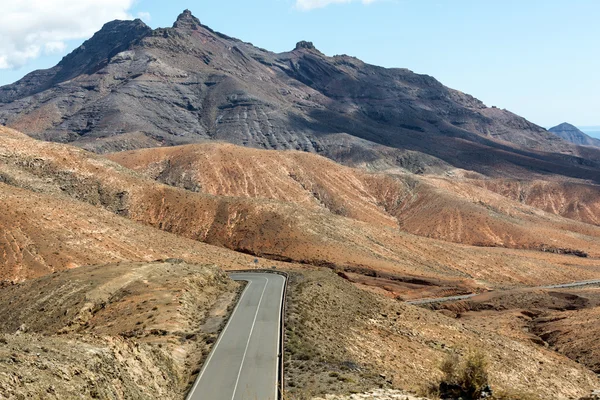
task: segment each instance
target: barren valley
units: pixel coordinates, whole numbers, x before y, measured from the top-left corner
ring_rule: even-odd
[[[470,95],[446,87],[433,78],[404,69],[382,69],[346,55],[327,57],[310,42],[300,41],[293,50],[276,54],[211,30],[186,9],[171,28],[152,29],[140,21],[112,21],[51,69],[33,72],[13,84],[0,87],[0,315],[0,397],[14,398],[184,399],[245,287],[227,277],[230,270],[284,271],[288,276],[284,318],[284,399],[430,399],[439,397],[449,358],[455,364],[479,353],[495,400],[579,399],[600,388],[600,291],[596,286],[540,290],[540,286],[600,279],[600,148],[568,126],[548,131],[509,111],[487,106]],[[475,293],[467,300],[414,306],[405,301]]]

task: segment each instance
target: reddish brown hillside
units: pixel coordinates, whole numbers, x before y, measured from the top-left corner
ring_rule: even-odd
[[[336,266],[347,269],[387,271],[393,279],[408,279],[414,276],[463,280],[465,285],[472,286],[475,279],[492,283],[527,283],[558,282],[597,277],[600,272],[596,260],[514,250],[477,248],[424,238],[401,232],[397,229],[340,216],[323,207],[308,210],[305,206],[270,199],[229,197],[193,192],[148,180],[121,166],[101,157],[67,145],[53,144],[16,136],[12,134],[0,135],[0,177],[9,185],[47,194],[49,199],[55,197],[62,203],[65,196],[83,203],[93,204],[133,220],[189,238],[256,255],[311,264]],[[593,232],[571,236],[565,232],[559,237],[595,256],[600,254],[600,245]],[[68,213],[71,206],[65,206],[63,212]],[[43,223],[35,229],[43,232]],[[380,184],[377,188],[380,192],[385,186]],[[28,220],[36,221],[35,215]]]
[[[0,281],[19,281],[78,266],[123,261],[147,261],[170,258],[179,258],[194,262],[215,264],[225,268],[246,268],[252,264],[253,258],[242,254],[180,237],[130,221],[100,208],[64,197],[37,193],[0,183],[0,202],[2,209],[0,216]]]
[[[336,214],[371,223],[394,227],[397,221],[381,207],[380,198],[385,193],[374,193],[379,181],[397,192],[396,183],[382,175],[367,174],[335,163],[323,157],[296,151],[265,151],[222,143],[206,143],[208,144],[159,148],[110,154],[108,158],[149,177],[170,185],[213,195],[273,199],[297,204],[312,210],[326,209]],[[408,194],[408,187],[403,187],[400,193],[393,193],[400,196]],[[389,201],[400,200],[395,198]]]
[[[111,154],[109,158],[161,182],[195,191],[217,195],[272,199],[293,203],[309,209],[323,210],[371,224],[393,227],[412,234],[465,244],[558,251],[562,248],[593,253],[600,233],[598,228],[554,216],[463,181],[434,177],[422,177],[410,174],[404,175],[371,174],[337,164],[320,156],[296,151],[270,151],[245,148],[228,144],[208,144],[150,149]]]
[[[494,179],[488,180],[473,180],[468,183],[480,186],[513,200],[518,201],[557,215],[591,224],[600,225],[600,186],[586,183],[553,181],[525,181]]]

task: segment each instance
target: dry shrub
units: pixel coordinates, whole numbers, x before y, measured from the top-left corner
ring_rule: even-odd
[[[478,350],[471,350],[461,359],[455,354],[448,355],[441,363],[440,368],[443,374],[442,379],[429,387],[427,391],[429,395],[435,396],[441,398],[461,398],[465,400],[476,400],[490,396],[491,392],[488,381],[487,364],[487,360],[484,354]]]
[[[442,361],[439,367],[443,375],[440,380],[429,385],[422,394],[428,396],[439,399],[486,400],[541,400],[540,397],[534,394],[510,390],[500,390],[493,393],[489,385],[487,366],[487,359],[482,351],[475,349],[471,349],[461,358],[455,353],[448,354],[446,358]]]

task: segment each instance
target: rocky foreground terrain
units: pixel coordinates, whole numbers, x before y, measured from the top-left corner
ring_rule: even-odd
[[[497,394],[505,393],[505,399],[557,399],[578,398],[589,394],[600,382],[596,374],[579,364],[545,346],[506,335],[500,330],[489,329],[452,316],[412,306],[363,291],[329,271],[305,271],[292,274],[288,296],[289,301],[286,319],[286,368],[288,375],[287,386],[292,398],[309,399],[336,393],[367,393],[375,388],[409,390],[413,393],[422,393],[441,376],[440,362],[448,354],[463,354],[473,348],[483,349],[489,361],[490,383]]]
[[[42,278],[0,290],[0,317],[4,322],[0,330],[0,397],[7,399],[41,398],[46,399],[96,398],[107,399],[123,399],[144,398],[179,399],[183,397],[228,315],[228,308],[235,304],[238,286],[216,267],[173,262],[125,263],[78,268],[49,275]]]
[[[327,395],[324,397],[319,397],[313,400],[365,400],[371,399],[384,400],[427,400],[420,397],[416,397],[408,393],[396,390],[384,390],[380,389],[369,392],[357,394],[347,395]]]
[[[600,311],[600,289],[596,287],[585,287],[577,289],[539,290],[528,290],[524,289],[499,293],[488,293],[459,303],[435,305],[431,308],[442,310],[447,315],[452,316],[480,328],[496,331],[523,341],[537,343],[555,350],[583,364],[596,373],[600,373],[600,349],[599,344],[600,330],[597,322]]]

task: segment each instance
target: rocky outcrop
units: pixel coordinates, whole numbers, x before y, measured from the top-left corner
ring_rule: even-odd
[[[297,43],[295,47],[295,50],[307,49],[308,50],[316,50],[316,48],[313,43],[314,42],[305,41],[301,41]]]
[[[173,24],[173,28],[196,30],[200,28],[201,24],[199,19],[192,15],[190,10],[186,9],[179,15],[175,23]]]
[[[7,103],[36,94],[82,75],[91,75],[104,67],[110,58],[123,51],[135,45],[139,39],[149,34],[152,30],[140,20],[136,19],[132,21],[122,21],[116,20],[105,24],[94,36],[61,60],[56,66],[50,69],[34,71],[12,85],[0,86],[0,103]]]

